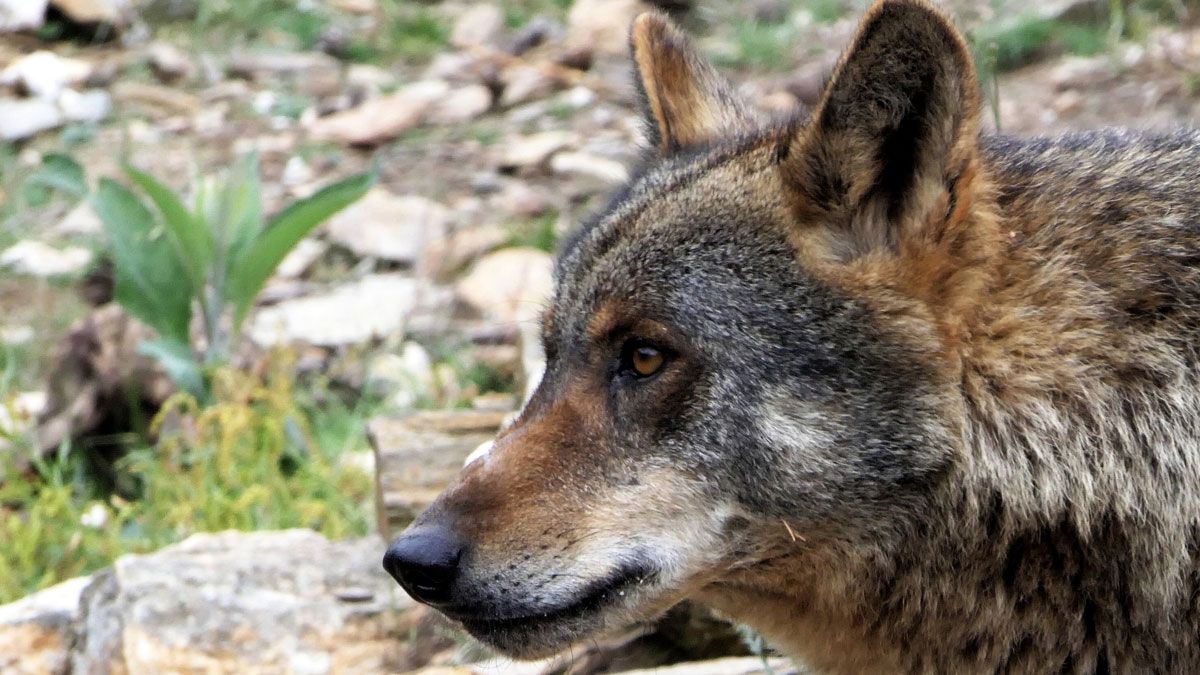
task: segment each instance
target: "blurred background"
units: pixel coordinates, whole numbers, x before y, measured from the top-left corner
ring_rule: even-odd
[[[635,114],[625,34],[633,15],[652,7],[671,13],[756,106],[780,114],[811,105],[867,3],[863,0],[489,0],[0,0],[0,673],[257,672],[601,673],[667,666],[698,675],[795,670],[754,636],[696,608],[679,607],[661,621],[541,663],[517,665],[495,659],[406,598],[378,567],[385,542],[409,522],[518,406],[541,365],[533,324],[550,287],[551,255],[559,238],[627,178],[639,155],[640,123]],[[1195,0],[953,0],[944,6],[967,32],[981,73],[989,128],[1026,135],[1114,125],[1163,128],[1195,123],[1200,112],[1200,4]]]

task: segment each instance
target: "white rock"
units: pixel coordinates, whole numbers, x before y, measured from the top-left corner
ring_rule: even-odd
[[[505,322],[531,321],[540,315],[553,290],[552,273],[552,257],[546,252],[531,248],[511,248],[494,252],[480,259],[465,278],[456,285],[456,291],[460,298],[494,320]]]
[[[61,234],[82,235],[92,235],[101,233],[103,229],[102,223],[87,201],[82,201],[75,207],[55,226],[54,231]]]
[[[548,131],[526,136],[507,139],[503,142],[503,153],[499,163],[500,169],[509,171],[533,168],[543,164],[555,153],[577,144],[579,139],[574,133],[566,131]]]
[[[500,77],[503,89],[500,99],[500,105],[504,107],[514,106],[547,96],[555,91],[561,83],[544,69],[536,66],[519,63],[504,69]]]
[[[427,351],[417,343],[409,341],[404,344],[400,354],[385,353],[376,356],[368,363],[366,371],[366,387],[374,393],[385,396],[397,407],[409,407],[418,400],[431,398],[435,395],[436,383],[432,360]]]
[[[249,323],[249,334],[256,343],[265,346],[298,342],[330,347],[362,343],[375,338],[402,334],[407,317],[422,306],[424,301],[438,301],[432,289],[428,289],[430,297],[422,297],[426,291],[416,279],[398,274],[376,274],[317,295],[288,300],[259,310]]]
[[[430,124],[447,126],[465,123],[482,115],[490,109],[493,97],[490,88],[480,84],[462,87],[451,92],[435,104],[427,113],[427,120]]]
[[[449,41],[452,46],[461,49],[476,47],[492,46],[497,42],[504,30],[504,16],[500,8],[490,4],[477,4],[470,7],[459,16],[452,30]]]
[[[555,173],[569,175],[584,176],[596,179],[606,184],[615,185],[623,184],[629,180],[629,173],[625,166],[618,161],[585,152],[559,152],[552,157],[550,164],[551,168]]]
[[[568,50],[584,49],[591,50],[610,56],[625,57],[628,51],[628,34],[631,23],[638,14],[653,9],[648,4],[639,0],[575,0],[568,15],[567,35],[564,42]]]
[[[66,121],[73,122],[98,122],[108,117],[112,110],[112,99],[106,91],[95,89],[79,92],[67,88],[60,93],[58,101],[59,107]]]
[[[61,11],[69,18],[78,23],[106,23],[118,25],[125,23],[130,6],[130,0],[51,0],[50,4]]]
[[[0,254],[0,266],[12,268],[16,272],[37,277],[50,277],[79,274],[90,263],[92,255],[90,250],[79,247],[55,248],[42,242],[31,240],[26,240],[17,243]]]
[[[332,241],[349,249],[359,256],[377,258],[409,264],[418,262],[427,242],[444,237],[449,213],[445,206],[421,196],[413,195],[394,195],[384,188],[376,186],[361,199],[336,215],[326,224],[325,229]]]
[[[0,72],[0,85],[15,87],[19,87],[33,97],[54,101],[65,88],[84,84],[93,71],[93,66],[86,61],[62,57],[50,51],[38,50],[18,59]]]
[[[79,615],[80,600],[84,590],[92,581],[92,577],[79,577],[68,580],[9,604],[0,607],[0,672],[16,675],[60,673],[69,673],[70,651],[74,642],[75,624]]]
[[[313,180],[314,174],[311,168],[303,158],[297,155],[289,158],[285,165],[281,178],[284,185],[291,187],[305,184]]]
[[[287,279],[294,279],[301,276],[327,252],[328,246],[325,242],[309,237],[300,241],[285,257],[281,262],[275,273],[277,277]]]
[[[35,335],[33,328],[28,325],[11,325],[7,326],[0,326],[0,343],[10,346],[18,346],[29,344],[34,339]]]
[[[450,91],[449,83],[439,80],[425,80],[408,85],[389,95],[369,100],[356,107],[318,119],[311,125],[310,132],[314,139],[349,145],[375,145],[391,139],[400,133],[421,123],[429,109]]]
[[[34,135],[42,131],[60,126],[66,121],[63,113],[54,102],[40,99],[8,99],[0,98],[0,140],[20,140]]]
[[[48,0],[0,0],[0,33],[35,29],[43,25]]]

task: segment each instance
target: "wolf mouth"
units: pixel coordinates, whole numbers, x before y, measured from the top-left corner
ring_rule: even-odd
[[[593,582],[584,588],[576,600],[556,607],[521,613],[499,614],[489,612],[473,613],[442,610],[448,617],[461,623],[471,633],[486,635],[509,632],[515,630],[524,632],[557,625],[570,624],[587,617],[598,614],[609,607],[619,604],[626,597],[629,590],[653,580],[658,573],[648,567],[636,566],[621,569],[609,577]]]

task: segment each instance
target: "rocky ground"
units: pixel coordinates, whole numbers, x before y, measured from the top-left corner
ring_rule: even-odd
[[[633,15],[655,4],[674,13],[755,104],[777,115],[813,104],[827,70],[852,31],[863,0],[752,0],[746,3],[622,0],[500,0],[490,3],[365,0],[241,3],[230,0],[0,0],[0,389],[0,448],[55,446],[60,440],[105,428],[103,385],[136,378],[159,404],[171,386],[135,355],[141,332],[111,306],[99,220],[85,203],[29,189],[57,153],[72,157],[92,180],[119,176],[121,161],[141,167],[177,189],[251,151],[260,156],[268,212],[339,177],[377,166],[379,185],[296,248],[270,283],[248,330],[259,349],[284,343],[300,353],[298,367],[384,401],[368,428],[376,453],[353,456],[377,474],[380,533],[386,535],[427,502],[465,456],[518,402],[524,381],[536,377],[538,356],[527,336],[549,287],[550,254],[557,238],[627,178],[639,155],[640,132],[626,58],[625,31]],[[302,530],[270,533],[198,535],[158,553],[122,558],[111,568],[0,608],[0,672],[374,672],[456,668],[455,672],[525,672],[526,666],[490,662],[409,602],[379,571],[380,535],[334,543]],[[975,37],[990,103],[988,125],[1006,132],[1034,134],[1110,125],[1163,128],[1196,122],[1200,114],[1200,34],[1194,4],[1126,5],[1121,39],[1109,35],[1108,3],[1001,4],[956,0],[948,5]],[[609,652],[528,666],[529,672],[602,672],[669,663],[659,632],[655,649],[636,634]],[[764,667],[755,658],[695,667],[697,673],[749,673]],[[457,406],[473,412],[411,418],[408,410]],[[67,337],[87,334],[96,346],[79,351]],[[464,369],[490,376],[465,385]]]

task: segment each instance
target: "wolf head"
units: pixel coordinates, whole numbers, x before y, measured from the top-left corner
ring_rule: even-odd
[[[985,270],[984,201],[976,145],[979,104],[975,74],[962,38],[939,12],[921,0],[884,0],[871,8],[813,112],[804,119],[761,121],[664,17],[649,13],[634,21],[631,43],[652,150],[646,166],[624,191],[566,242],[558,257],[555,295],[543,318],[546,375],[515,423],[390,548],[384,563],[410,593],[458,621],[480,640],[514,656],[535,657],[661,612],[681,599],[733,588],[773,561],[788,557],[824,570],[852,557],[873,555],[905,536],[957,461],[954,386],[957,327]]]

